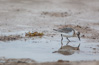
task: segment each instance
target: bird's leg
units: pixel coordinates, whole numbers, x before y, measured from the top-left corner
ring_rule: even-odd
[[[61,47],[63,46],[63,42],[62,41],[63,41],[63,37],[61,33]]]
[[[67,44],[71,41],[68,39],[68,37],[65,38],[68,40],[66,45],[69,45]]]

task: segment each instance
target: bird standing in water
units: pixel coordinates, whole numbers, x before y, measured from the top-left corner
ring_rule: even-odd
[[[67,41],[68,40],[67,44],[71,41],[67,38],[74,37],[78,37],[79,41],[80,39],[80,32],[77,31],[72,28],[70,28],[66,27],[68,28],[56,29],[52,29],[56,31],[61,32],[61,45],[63,45],[62,40],[63,42],[63,37],[66,37]]]

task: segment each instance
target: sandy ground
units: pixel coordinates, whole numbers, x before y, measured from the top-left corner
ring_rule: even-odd
[[[59,60],[56,62],[48,62],[38,63],[33,60],[24,58],[20,59],[10,59],[2,58],[1,57],[0,62],[1,60],[0,65],[89,65],[87,64],[92,65],[98,65],[99,63],[98,61],[74,61],[76,62],[72,61],[67,61]]]
[[[82,33],[82,36],[94,39],[99,39],[99,32],[98,25],[99,27],[99,22],[98,15],[99,17],[98,9],[99,11],[98,6],[99,8],[98,2],[97,0],[91,1],[93,0],[86,0],[88,1],[83,0],[77,1],[79,0],[65,0],[59,1],[53,0],[55,1],[45,0],[28,0],[29,1],[25,0],[1,0],[0,3],[0,29],[1,35],[4,34],[16,34],[21,33],[27,31],[46,31],[48,35],[49,34],[54,34],[52,29],[55,28],[59,28],[59,26],[65,26],[72,27],[76,29]],[[80,28],[78,27],[77,29],[76,25],[81,26]],[[16,32],[17,31],[19,32]]]
[[[10,58],[10,57],[13,58],[15,56],[16,59],[16,55],[13,55],[14,50],[16,50],[16,54],[19,54],[17,53],[19,51],[19,49],[25,49],[26,50],[27,48],[29,48],[29,47],[32,49],[36,49],[36,47],[41,49],[46,49],[47,50],[47,48],[51,48],[51,49],[48,49],[48,51],[44,51],[44,52],[49,52],[49,51],[51,52],[59,49],[60,46],[60,44],[57,44],[58,43],[60,42],[60,36],[58,32],[53,31],[53,29],[63,28],[63,27],[71,27],[77,30],[76,30],[81,32],[81,38],[82,40],[81,40],[82,42],[80,42],[82,46],[81,46],[81,52],[80,53],[82,54],[81,52],[83,51],[85,53],[87,50],[93,49],[90,51],[86,52],[89,53],[89,55],[88,55],[89,57],[92,57],[93,59],[88,59],[88,60],[97,60],[97,61],[93,61],[91,62],[90,61],[85,64],[89,64],[89,65],[92,64],[92,65],[97,65],[99,59],[94,59],[99,57],[98,54],[99,54],[99,1],[98,0],[62,0],[60,1],[60,0],[0,0],[0,44],[1,46],[0,46],[0,53],[1,55],[0,56],[6,56],[7,57]],[[43,38],[38,38],[36,37],[36,38],[34,37],[34,38],[28,38],[28,37],[25,37],[25,34],[26,32],[29,32],[29,31],[32,32],[32,31],[35,32],[35,31],[42,32],[44,33],[44,37]],[[34,48],[30,47],[31,45],[33,45],[33,44],[31,44],[29,45],[27,44],[27,45],[24,45],[26,48],[21,48],[23,44],[20,44],[21,46],[18,47],[19,44],[18,43],[25,43],[26,44],[27,43],[38,43],[37,45],[35,44],[36,46],[33,46]],[[81,62],[79,61],[79,62],[72,62],[70,64],[72,65],[72,63],[73,63],[73,65],[81,65],[84,64],[85,62]],[[29,56],[30,59],[32,54],[30,52],[33,51],[33,50],[30,51],[30,49],[27,50],[26,52],[22,50],[20,52],[23,51],[25,54],[27,51],[30,51],[30,52],[27,53],[30,53],[31,55]],[[46,47],[44,48],[43,45],[45,46],[47,46],[47,45],[45,45],[45,42],[50,44],[50,45],[49,47]],[[20,48],[17,50],[14,47],[14,50],[10,50],[13,49],[11,46],[11,44],[12,46],[16,46],[16,48]],[[51,40],[51,41],[56,41],[56,42],[48,42],[48,41],[44,41],[44,40]],[[93,54],[93,57],[92,56],[90,56],[90,52],[95,53]],[[57,62],[54,63],[55,62],[51,63],[53,65],[57,64]],[[66,64],[68,65],[68,62],[63,63],[63,65]],[[15,43],[18,44],[18,45],[13,45],[12,43]],[[39,43],[43,43],[41,48],[41,46]],[[28,41],[29,39],[32,39],[32,42],[31,41]],[[24,40],[23,42],[20,42],[20,40]],[[57,47],[54,48],[54,46],[56,46],[56,44],[57,44]],[[55,44],[52,44],[52,46],[51,46],[51,43],[55,43]],[[10,54],[12,54],[12,56],[9,57]],[[22,57],[25,57],[25,55],[23,55],[23,56],[21,55]],[[9,54],[7,54],[8,52],[7,51],[9,50]],[[77,40],[72,38],[72,40]],[[38,51],[41,51],[41,50],[37,49]],[[19,40],[19,42],[16,41],[16,40]],[[59,59],[57,58],[58,57],[58,55],[56,57],[57,59]],[[26,42],[26,43],[24,41],[28,41],[28,42]],[[79,42],[75,42],[75,43],[79,43]],[[10,44],[6,46],[6,44]],[[41,42],[37,41],[40,40]],[[38,46],[37,45],[40,45],[40,47]],[[94,58],[94,56],[97,56]],[[85,59],[86,60],[86,58],[83,59],[84,60]],[[88,48],[87,50],[85,49]],[[64,56],[61,57],[63,58]],[[44,40],[42,40],[42,39],[44,39]],[[82,44],[83,42],[84,44]],[[7,46],[9,47],[7,48]],[[38,53],[37,51],[36,53]],[[49,57],[51,57],[50,55]],[[72,56],[70,58],[72,58]],[[43,63],[41,65],[43,65]],[[46,63],[44,63],[46,65]],[[4,46],[4,47],[1,47]],[[52,56],[53,57],[54,55]],[[74,57],[75,55],[73,56]],[[53,58],[50,58],[53,59]],[[84,48],[84,50],[83,49]],[[81,56],[81,55],[79,57]]]

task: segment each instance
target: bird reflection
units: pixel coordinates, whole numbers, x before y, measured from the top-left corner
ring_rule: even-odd
[[[55,51],[52,53],[59,53],[65,55],[71,55],[75,53],[75,51],[80,50],[80,48],[79,50],[80,45],[79,43],[78,47],[74,47],[69,45],[62,46],[62,47],[57,50],[59,51]]]

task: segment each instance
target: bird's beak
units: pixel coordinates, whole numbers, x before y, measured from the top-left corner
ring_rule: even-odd
[[[78,35],[79,42],[80,40],[80,35],[78,33],[77,37]]]

